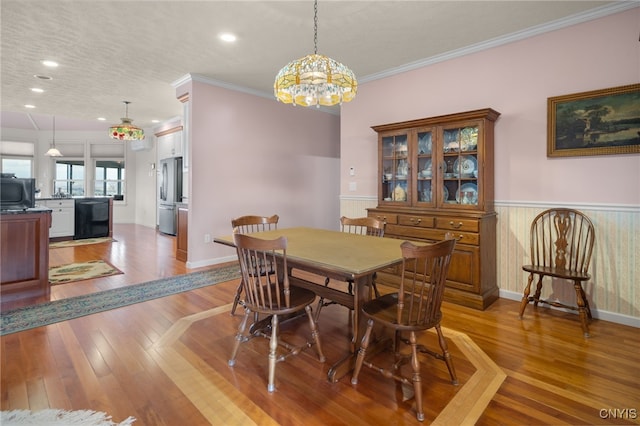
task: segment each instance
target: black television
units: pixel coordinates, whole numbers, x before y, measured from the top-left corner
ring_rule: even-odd
[[[4,174],[0,178],[0,210],[23,210],[35,207],[36,180],[33,178],[22,178],[10,177]]]

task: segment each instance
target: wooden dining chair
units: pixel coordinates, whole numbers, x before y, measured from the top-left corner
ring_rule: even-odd
[[[275,392],[275,373],[276,363],[283,361],[291,355],[296,355],[304,349],[315,345],[320,363],[325,361],[316,324],[311,308],[316,296],[312,291],[289,285],[289,280],[286,255],[287,241],[286,236],[271,240],[265,240],[234,232],[234,242],[238,253],[245,296],[244,304],[245,314],[239,326],[231,356],[228,362],[228,366],[235,366],[240,345],[257,336],[270,339],[268,359],[268,392]],[[280,316],[294,314],[303,310],[307,313],[312,338],[303,345],[296,346],[280,340],[278,336]],[[270,325],[265,328],[258,328],[245,334],[249,316],[253,314],[270,316]],[[274,273],[260,273],[265,265],[272,265]],[[286,350],[277,350],[282,347]]]
[[[400,244],[403,258],[400,286],[397,293],[390,293],[364,303],[362,312],[367,320],[367,327],[359,349],[351,382],[356,385],[363,365],[381,373],[384,377],[391,378],[405,385],[412,385],[415,398],[417,418],[420,422],[424,420],[422,393],[422,385],[418,353],[425,353],[445,362],[454,386],[458,383],[452,360],[440,324],[442,318],[441,307],[448,270],[456,239],[450,238],[434,244],[419,246],[407,241]],[[394,331],[393,352],[394,362],[391,368],[386,367],[376,358],[375,363],[366,357],[374,324]],[[435,352],[418,343],[418,333],[432,328],[436,329],[441,352]],[[411,377],[402,372],[402,366],[410,361],[412,369]],[[402,344],[409,345],[412,350],[408,353],[401,353]]]
[[[278,229],[277,228],[279,217],[278,215],[273,215],[269,217],[265,216],[247,215],[236,218],[231,221],[232,228],[236,233],[247,234],[272,230]],[[238,286],[231,311],[231,315],[234,315],[238,304],[242,304],[241,297],[243,287],[242,282]],[[270,273],[270,268],[263,268],[263,272]]]
[[[547,209],[535,217],[530,227],[530,248],[531,264],[522,266],[523,270],[529,273],[528,283],[525,288],[520,308],[519,316],[521,320],[527,305],[532,302],[536,308],[540,302],[553,306],[578,311],[584,336],[589,337],[588,323],[592,316],[587,298],[582,284],[590,279],[589,268],[595,237],[593,224],[587,216],[577,210],[564,208]],[[551,298],[545,299],[541,298],[543,280],[544,276],[553,278],[556,283],[573,283],[576,296],[576,306],[563,303]],[[536,275],[538,279],[534,295],[530,297],[531,287]]]
[[[343,232],[362,235],[366,235],[379,237],[383,237],[386,224],[383,220],[371,217],[366,217],[350,218],[343,216],[340,219],[342,233]],[[327,301],[324,297],[320,297],[316,310],[316,320],[318,320],[323,307],[337,303],[333,301]],[[372,288],[376,297],[379,297],[379,292],[375,283],[375,273],[372,282]],[[353,281],[348,281],[348,290],[349,294],[353,294]],[[330,278],[326,278],[324,285],[329,286],[330,282]]]

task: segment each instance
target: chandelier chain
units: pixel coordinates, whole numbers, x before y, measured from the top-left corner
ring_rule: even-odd
[[[317,41],[318,23],[318,19],[317,12],[318,8],[317,4],[317,0],[315,0],[314,3],[314,54],[317,54]]]

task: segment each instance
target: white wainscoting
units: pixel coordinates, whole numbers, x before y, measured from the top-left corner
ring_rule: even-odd
[[[501,202],[496,202],[496,210],[498,214],[497,231],[497,277],[500,296],[509,299],[520,300],[528,276],[522,269],[522,265],[529,262],[529,230],[531,222],[538,213],[548,208],[559,207],[573,208],[582,211],[592,220],[596,231],[596,240],[590,270],[593,279],[586,283],[585,288],[594,317],[640,328],[640,206],[577,204],[540,203],[534,202]],[[365,216],[367,207],[377,207],[377,198],[367,197],[353,197],[341,196],[341,215],[353,217]],[[574,287],[560,282],[548,280],[543,287],[543,297],[556,298],[572,304],[575,299]]]

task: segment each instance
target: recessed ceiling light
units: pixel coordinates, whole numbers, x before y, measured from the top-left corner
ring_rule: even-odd
[[[35,106],[30,104],[25,104],[24,107],[30,109],[36,108],[35,107]]]
[[[106,121],[106,118],[102,117],[98,117],[97,120],[102,121]]]
[[[152,123],[159,123],[160,121],[156,119],[151,120]]]
[[[40,62],[46,66],[52,68],[58,67],[59,64],[57,62],[50,60],[44,60]]]
[[[219,36],[219,38],[223,41],[228,42],[232,42],[236,41],[237,37],[234,34],[230,33],[221,33]]]
[[[38,93],[43,93],[44,91],[44,90],[40,88],[34,88],[36,87],[29,89],[33,92]]]
[[[40,75],[35,74],[37,75],[34,75],[35,78],[43,80],[52,80],[52,77],[48,76]]]

